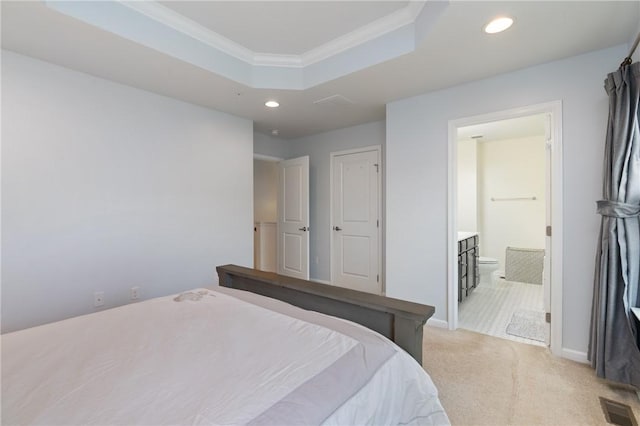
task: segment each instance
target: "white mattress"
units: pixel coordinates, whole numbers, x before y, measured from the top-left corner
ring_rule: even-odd
[[[160,298],[8,334],[2,336],[2,424],[284,424],[448,424],[448,420],[437,398],[437,391],[426,373],[411,357],[379,335],[349,322],[302,310],[272,299],[227,289],[212,291],[200,289],[191,293],[194,300],[175,301],[173,296]]]

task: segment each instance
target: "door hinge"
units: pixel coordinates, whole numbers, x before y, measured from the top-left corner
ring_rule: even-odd
[[[546,312],[545,315],[545,319],[546,323],[551,323],[551,314],[550,312]]]
[[[375,163],[377,164],[374,164],[374,165],[376,168],[376,173],[379,173],[379,164]]]
[[[377,228],[379,228],[379,220],[377,220],[376,223]]]
[[[550,226],[546,226],[546,235],[547,237],[551,237],[552,235],[552,227]]]
[[[379,282],[379,273],[376,277],[376,281]]]

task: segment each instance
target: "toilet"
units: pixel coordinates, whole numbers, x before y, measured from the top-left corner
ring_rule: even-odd
[[[499,266],[497,259],[488,257],[479,257],[478,262],[479,271],[480,279],[480,284],[490,285],[494,284],[496,279],[495,274]]]

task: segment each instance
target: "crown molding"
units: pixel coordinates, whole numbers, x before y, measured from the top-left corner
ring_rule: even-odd
[[[424,2],[411,1],[407,6],[392,13],[369,23],[351,32],[337,38],[327,43],[302,54],[302,63],[306,66],[319,62],[384,35],[403,27],[414,23],[417,17],[425,6]]]
[[[367,67],[413,51],[417,43],[417,33],[426,33],[448,5],[448,1],[411,1],[403,8],[300,55],[275,54],[254,52],[243,46],[154,1],[115,0],[109,1],[87,1],[45,0],[45,4],[51,9],[124,38],[249,87],[265,89],[304,90]]]
[[[278,54],[255,52],[238,43],[215,32],[155,1],[131,1],[117,0],[123,5],[166,26],[200,41],[210,47],[255,66],[302,68],[329,58],[407,25],[413,24],[425,5],[424,1],[411,1],[404,7],[359,28],[300,55]]]
[[[303,68],[308,65],[304,63],[303,59],[301,55],[276,54],[266,53],[255,53],[252,58],[251,65],[258,66],[278,67],[299,68]]]
[[[166,7],[155,1],[129,1],[115,0],[119,3],[133,10],[166,26],[200,41],[208,46],[248,63],[252,64],[255,56],[254,52],[236,42],[208,29],[194,21]]]

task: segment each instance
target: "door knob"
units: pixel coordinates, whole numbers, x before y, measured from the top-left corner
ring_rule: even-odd
[[[335,226],[332,228],[336,231],[340,231],[343,229],[337,226]]]
[[[303,227],[298,229],[301,231],[305,232],[309,229],[307,227]]]

